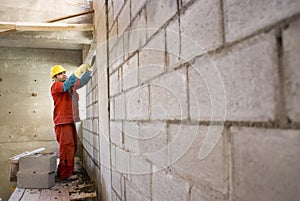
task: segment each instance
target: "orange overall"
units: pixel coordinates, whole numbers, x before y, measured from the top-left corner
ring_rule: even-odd
[[[75,122],[80,121],[79,117],[78,104],[79,97],[75,89],[80,88],[80,80],[77,80],[74,85],[67,91],[63,91],[63,82],[58,81],[54,82],[51,88],[51,92],[54,102],[53,121],[54,119],[56,138],[59,144],[59,156],[60,160],[57,172],[60,179],[65,179],[72,175],[74,168],[74,158],[77,148],[77,133],[74,121]]]

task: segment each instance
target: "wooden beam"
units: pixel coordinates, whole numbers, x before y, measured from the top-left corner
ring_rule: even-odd
[[[5,29],[16,30],[16,24],[12,22],[0,22],[0,29]]]
[[[92,31],[95,29],[94,28],[93,24],[75,24],[55,23],[39,23],[19,22],[15,23],[9,22],[0,22],[0,29],[7,29],[19,31]]]
[[[84,15],[94,13],[94,12],[93,8],[92,10],[85,11],[80,13],[70,15],[62,17],[61,17],[54,19],[46,21],[44,22],[49,23],[60,21],[67,19]],[[5,30],[0,32],[0,35],[3,35],[16,32],[16,28],[15,25],[14,25],[10,23],[7,23],[12,25],[12,29]],[[7,24],[6,26],[8,26]]]
[[[90,10],[83,12],[75,14],[62,17],[46,21],[48,23],[55,22],[71,18],[76,17],[87,14],[94,13],[94,12],[93,8],[92,10]]]

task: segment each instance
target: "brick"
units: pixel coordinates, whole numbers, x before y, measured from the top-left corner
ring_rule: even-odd
[[[51,153],[53,154],[37,154],[25,156],[20,158],[19,161],[19,170],[22,172],[32,173],[33,172],[48,172],[55,171],[56,169],[56,161],[57,157],[56,153]]]
[[[36,173],[23,172],[19,171],[17,174],[18,179],[17,180],[17,187],[22,188],[48,188],[52,187],[55,183],[55,173],[54,171],[50,173],[46,172],[34,172]]]
[[[162,201],[160,200],[169,201],[186,201],[188,200],[188,196],[189,186],[188,182],[175,176],[171,174],[167,174],[162,171],[160,171],[154,173],[153,188],[153,201]]]
[[[186,69],[184,68],[179,70],[168,73],[151,81],[150,86],[150,96],[151,120],[163,120],[168,119],[175,120],[180,120],[187,119],[187,90],[186,85],[187,87],[186,76]]]
[[[258,0],[243,1],[235,0],[224,0],[223,5],[224,3],[225,27],[225,33],[226,41],[230,42],[239,39],[267,26],[271,25],[283,19],[291,16],[299,12],[300,5],[300,1],[296,0],[285,1],[279,0],[266,0],[262,1]]]
[[[123,82],[123,89],[124,91],[130,88],[138,85],[138,58],[136,53],[129,61],[124,64],[123,64],[122,68],[123,72],[122,76]]]
[[[276,45],[275,37],[273,32],[260,35],[237,45],[228,50],[209,57],[207,56],[198,58],[189,69],[190,114],[192,120],[213,120],[222,121],[226,116],[226,120],[241,121],[265,121],[274,120],[276,116],[276,101],[279,95],[279,85]],[[211,110],[213,104],[214,111]]]
[[[182,41],[182,51],[184,58],[188,57],[192,54],[199,55],[206,51],[219,47],[222,43],[222,30],[221,23],[220,0],[203,0],[201,1],[197,1],[188,8],[182,16],[180,16],[181,23],[180,25]],[[195,44],[191,44],[192,40]]]
[[[213,146],[213,149],[206,158],[202,159],[199,158],[199,154],[201,149],[203,145],[204,139],[207,138],[208,133],[208,129],[213,129],[207,126],[189,125],[170,125],[169,128],[170,137],[169,141],[170,151],[170,158],[171,156],[170,164],[172,164],[171,169],[173,169],[185,178],[191,178],[195,184],[204,185],[216,191],[221,192],[225,195],[227,193],[229,184],[227,179],[229,175],[228,147],[228,143],[226,143],[225,133],[218,133],[220,136]],[[222,127],[217,128],[217,126],[213,126],[218,130],[222,132]]]
[[[299,68],[300,64],[300,60],[299,56],[300,48],[299,46],[300,42],[299,36],[300,30],[300,22],[299,20],[290,24],[286,30],[283,30],[283,58],[284,84],[285,92],[284,94],[287,112],[288,117],[293,121],[300,122],[300,108],[298,107],[300,98],[300,93],[299,89],[300,83],[300,72]]]
[[[138,120],[145,119],[149,119],[149,89],[148,85],[143,85],[126,92],[125,97],[126,95],[126,115],[127,119],[132,120]]]
[[[240,128],[234,127],[230,129],[232,135],[233,145],[233,194],[233,200],[242,200],[246,201],[255,200],[271,200],[275,201],[284,200],[298,200],[300,196],[299,185],[300,176],[299,172],[300,166],[300,132],[295,130],[290,130],[255,128]]]

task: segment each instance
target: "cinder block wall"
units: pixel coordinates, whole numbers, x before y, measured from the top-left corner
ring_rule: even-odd
[[[299,86],[300,14],[300,1],[260,0],[239,1],[235,0],[135,0],[107,1],[94,1],[97,42],[97,72],[87,88],[87,117],[83,125],[83,137],[85,165],[98,185],[99,199],[106,200],[176,200],[180,201],[209,200],[239,200],[243,201],[262,200],[298,200],[300,196],[300,154],[300,110],[298,106],[300,98]]]

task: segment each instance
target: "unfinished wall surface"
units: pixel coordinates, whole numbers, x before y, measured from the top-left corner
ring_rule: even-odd
[[[50,69],[52,65],[59,64],[65,66],[68,71],[73,71],[81,62],[81,51],[71,51],[21,48],[0,48],[0,112],[1,117],[0,128],[0,145],[1,149],[0,158],[0,178],[1,182],[0,193],[2,199],[7,200],[11,193],[11,188],[17,184],[9,181],[9,158],[26,151],[30,151],[44,146],[48,152],[54,151],[58,154],[58,145],[55,138],[53,120],[52,121],[53,104],[50,89],[52,83],[50,75]]]
[[[300,2],[296,0],[287,1],[271,0],[260,1],[256,0],[243,1],[233,0],[142,0],[94,1],[97,42],[97,73],[87,88],[87,117],[83,125],[83,137],[85,165],[98,185],[99,200],[169,200],[188,201],[205,200],[209,201],[224,200],[249,201],[258,200],[298,200],[300,196],[299,175],[300,163],[300,113],[298,105],[300,99],[299,88],[299,61]]]

